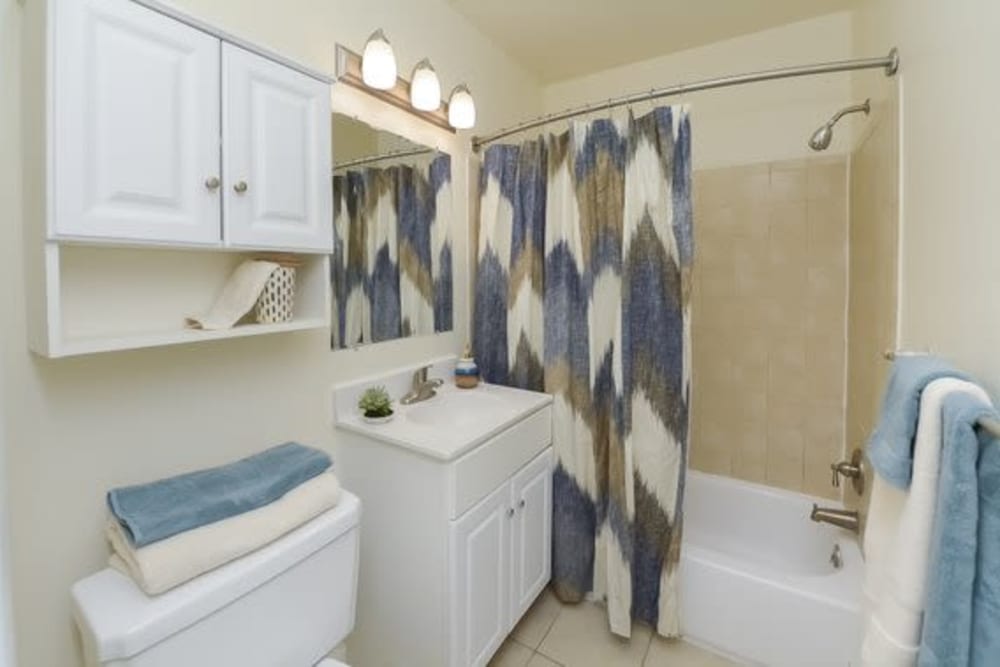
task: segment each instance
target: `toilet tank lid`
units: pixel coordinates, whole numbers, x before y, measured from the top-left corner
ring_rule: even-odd
[[[339,504],[267,546],[157,596],[148,596],[128,577],[115,570],[108,568],[77,582],[72,588],[73,611],[81,630],[92,635],[97,659],[102,663],[131,657],[206,617],[263,584],[306,558],[358,525],[360,517],[360,500],[351,493],[343,491]]]

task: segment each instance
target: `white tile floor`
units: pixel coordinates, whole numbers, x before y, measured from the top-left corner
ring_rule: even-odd
[[[548,589],[538,598],[490,663],[492,667],[722,667],[737,664],[682,641],[669,641],[655,635],[647,626],[635,624],[631,640],[623,640],[609,633],[605,609],[597,604],[586,602],[576,605],[562,605]]]

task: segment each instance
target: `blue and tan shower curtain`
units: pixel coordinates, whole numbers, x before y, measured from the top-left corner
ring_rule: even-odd
[[[554,394],[553,440],[558,463],[554,476],[553,581],[556,594],[566,601],[579,601],[589,592],[607,598],[611,630],[630,637],[632,619],[648,623],[664,636],[678,635],[677,571],[681,544],[682,504],[687,455],[690,394],[690,300],[692,245],[690,126],[685,108],[663,106],[644,116],[574,123],[566,133],[516,145],[493,145],[486,151],[480,179],[481,195],[473,333],[477,357],[486,380]]]
[[[334,250],[331,259],[332,309],[331,346],[335,349],[365,343],[452,330],[451,169],[450,156],[441,153],[425,166],[412,164],[344,171],[333,176],[334,212]]]

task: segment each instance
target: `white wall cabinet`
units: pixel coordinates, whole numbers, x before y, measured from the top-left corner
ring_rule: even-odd
[[[188,245],[326,253],[332,251],[330,84],[130,0],[53,0],[53,167],[50,239]]]
[[[516,474],[513,478],[452,524],[450,538],[453,567],[451,593],[453,652],[452,667],[486,665],[509,633],[550,579],[551,565],[552,468],[551,451],[546,451]]]
[[[491,386],[474,390],[504,393],[528,404],[523,417],[455,456],[441,446],[415,449],[384,429],[338,420],[338,476],[363,502],[357,626],[348,641],[348,661],[357,665],[471,667],[486,664],[550,579],[552,502],[551,399],[545,395]],[[349,418],[357,398],[342,400]],[[395,421],[408,422],[404,414]]]
[[[329,77],[187,15],[161,0],[38,0],[24,5],[25,79],[37,83],[24,89],[24,167],[29,345],[38,354],[53,357],[329,327],[329,258],[333,244]],[[206,313],[236,265],[261,251],[299,253],[294,321],[275,324],[244,324],[225,331],[197,331],[185,328],[185,318]]]
[[[236,247],[274,246],[284,248],[332,251],[331,134],[329,86],[236,46],[223,44],[223,172],[228,186],[223,199],[224,238],[228,245]]]

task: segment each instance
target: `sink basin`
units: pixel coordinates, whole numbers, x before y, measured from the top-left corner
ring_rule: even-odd
[[[474,390],[462,390],[445,392],[427,400],[411,406],[402,415],[405,419],[421,425],[454,428],[467,428],[481,422],[494,420],[499,411],[506,411],[511,409],[509,402],[491,394]]]
[[[454,460],[507,428],[551,404],[552,398],[546,394],[484,383],[473,389],[460,389],[447,382],[437,389],[437,395],[424,401],[409,405],[396,404],[396,418],[385,423],[371,424],[362,420],[359,412],[352,407],[344,412],[338,412],[338,426],[373,439],[403,447],[440,460]],[[408,374],[400,386],[407,386]]]

